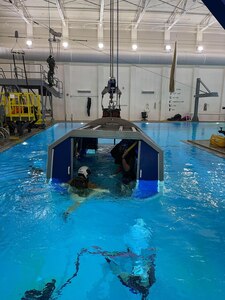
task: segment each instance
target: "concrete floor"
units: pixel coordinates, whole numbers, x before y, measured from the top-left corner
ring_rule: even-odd
[[[225,158],[225,148],[221,148],[210,144],[210,140],[187,140],[186,142],[195,146],[204,150],[209,151],[209,152],[219,156]]]
[[[12,136],[11,135],[9,139],[1,139],[0,142],[0,153],[14,146],[23,142],[30,137],[38,133],[44,129],[35,128],[34,127],[30,133],[26,132],[21,136],[19,137],[18,135]]]

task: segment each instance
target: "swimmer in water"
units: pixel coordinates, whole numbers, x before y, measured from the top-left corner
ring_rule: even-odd
[[[89,196],[92,195],[92,196],[96,193],[110,192],[107,190],[98,188],[95,184],[89,181],[89,176],[91,172],[90,168],[86,166],[83,166],[78,169],[77,176],[69,181],[68,183],[70,186],[69,191],[73,193],[74,197],[75,203],[66,210],[63,215],[65,219],[67,218],[69,214],[79,207],[80,204],[86,201]]]

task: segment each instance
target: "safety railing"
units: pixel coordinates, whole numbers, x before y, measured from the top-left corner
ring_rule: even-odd
[[[27,79],[29,85],[29,80],[36,79],[38,79],[47,83],[48,84],[47,76],[48,72],[41,64],[30,64],[26,63],[26,70],[24,70],[24,67],[22,63],[17,63],[15,68],[15,65],[11,63],[9,64],[5,64],[3,63],[1,68],[0,69],[0,77],[4,78],[15,79]],[[56,77],[54,77],[54,84],[53,88],[55,88],[55,90],[61,94],[63,93],[63,82]],[[4,75],[6,77],[3,77],[3,73]]]
[[[11,121],[19,120],[22,121],[22,120],[31,121],[35,120],[37,115],[38,122],[42,122],[41,103],[40,95],[38,95],[31,93],[20,93],[10,92],[8,96],[4,93],[0,93],[1,101],[1,105],[5,106],[4,107],[5,113],[6,118],[7,118]]]
[[[0,67],[0,78],[6,78],[5,73],[3,69],[3,68]]]

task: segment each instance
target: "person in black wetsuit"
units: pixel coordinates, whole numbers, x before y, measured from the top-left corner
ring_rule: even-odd
[[[132,293],[137,294],[141,294],[142,296],[141,300],[145,300],[149,294],[149,290],[151,286],[155,283],[156,279],[155,278],[155,266],[154,261],[155,255],[150,255],[149,260],[147,268],[147,272],[144,274],[139,274],[123,272],[118,264],[109,258],[107,257],[105,258],[108,264],[109,264],[112,271],[117,277],[123,285],[129,288]]]
[[[127,184],[131,182],[136,180],[136,149],[137,141],[125,140],[123,140],[118,144],[111,150],[111,154],[114,158],[117,165],[118,163],[120,167],[118,172],[122,172],[122,183]]]
[[[24,295],[21,299],[22,300],[35,300],[33,299],[40,300],[50,300],[53,293],[55,289],[55,285],[56,281],[55,279],[52,279],[52,281],[47,283],[43,289],[44,290],[38,290],[34,289],[26,291]]]
[[[54,73],[55,67],[55,60],[53,56],[51,55],[50,54],[47,60],[48,66],[49,66],[48,77],[48,82],[50,87],[52,87],[54,84],[54,77],[55,71]]]
[[[136,164],[135,147],[137,143],[138,142],[134,142],[129,148],[125,150],[122,156],[121,164],[122,166],[122,175],[123,173],[122,181],[124,184],[128,184],[133,181],[136,180]]]

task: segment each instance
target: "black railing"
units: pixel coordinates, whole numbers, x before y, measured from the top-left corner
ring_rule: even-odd
[[[48,72],[41,64],[26,64],[26,70],[24,70],[24,67],[22,63],[17,63],[15,68],[14,64],[10,63],[11,64],[0,64],[4,67],[0,67],[0,78],[9,79],[19,79],[17,80],[23,79],[27,79],[29,84],[29,80],[36,79],[43,81],[48,84],[47,76]],[[54,84],[53,89],[54,87],[56,91],[62,95],[63,91],[63,82],[56,77],[54,77]]]

